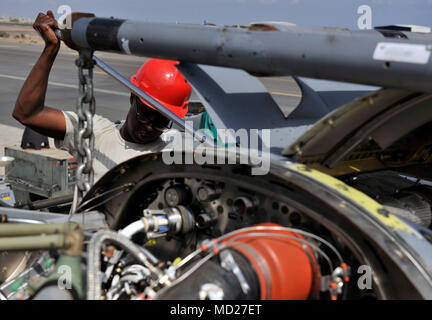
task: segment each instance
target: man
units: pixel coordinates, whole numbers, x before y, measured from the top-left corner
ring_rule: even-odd
[[[65,149],[73,154],[76,148],[74,138],[74,130],[77,126],[78,117],[75,112],[64,112],[44,105],[49,75],[52,66],[60,47],[60,42],[54,31],[58,26],[52,12],[48,11],[46,15],[40,12],[33,26],[39,33],[45,41],[45,47],[40,57],[27,78],[18,96],[12,116],[21,123],[44,135],[54,138],[56,147]],[[168,130],[169,120],[163,116],[135,95],[131,94],[130,101],[131,106],[123,126],[118,126],[109,120],[95,114],[93,121],[95,140],[93,168],[94,166],[95,182],[107,171],[116,165],[128,159],[144,153],[162,150],[169,142],[173,129]],[[191,92],[191,87],[175,67],[177,62],[151,59],[143,65],[131,79],[132,82],[180,117],[184,117],[188,110],[188,102]]]

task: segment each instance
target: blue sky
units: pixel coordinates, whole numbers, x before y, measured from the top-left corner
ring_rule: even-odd
[[[92,12],[101,17],[113,16],[117,18],[126,18],[136,20],[143,20],[167,22],[180,22],[201,23],[205,20],[219,25],[228,24],[245,24],[254,21],[287,21],[306,26],[333,26],[353,28],[357,28],[357,21],[360,15],[356,12],[359,5],[369,5],[372,10],[372,25],[403,24],[414,24],[432,27],[432,0],[155,0],[151,1],[147,0],[40,0],[1,0],[0,9],[0,15],[35,18],[38,12],[52,9],[57,17],[57,9],[62,5],[69,5],[73,11]]]

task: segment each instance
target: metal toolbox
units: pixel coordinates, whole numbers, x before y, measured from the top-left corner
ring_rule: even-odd
[[[61,196],[73,193],[74,186],[76,182],[76,177],[77,161],[67,152],[62,150],[51,148],[47,148],[38,150],[32,149],[23,149],[19,146],[14,146],[10,147],[5,147],[5,155],[16,159],[5,168],[5,174],[6,182],[10,183],[17,199],[24,201],[29,200],[19,194],[35,194],[44,197],[49,198]]]

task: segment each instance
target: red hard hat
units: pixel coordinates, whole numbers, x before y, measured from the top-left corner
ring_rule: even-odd
[[[134,84],[181,118],[185,116],[188,111],[188,102],[191,92],[191,86],[177,69],[174,65],[179,64],[179,62],[166,60],[154,59],[150,59],[143,64],[136,74],[131,77],[130,81]],[[144,100],[140,98],[143,103],[150,107]]]

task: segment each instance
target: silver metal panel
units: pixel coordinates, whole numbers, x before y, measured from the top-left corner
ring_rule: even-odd
[[[291,155],[297,152],[297,146],[301,148],[302,156],[310,156],[326,154],[334,149],[338,144],[361,126],[371,120],[378,114],[389,107],[413,96],[413,93],[398,90],[382,89],[367,96],[351,102],[333,111],[325,117],[320,120],[302,136],[284,150],[283,154],[287,155]]]
[[[260,130],[265,129],[271,129],[271,140],[270,151],[279,155],[283,148],[287,146],[306,130],[317,118],[303,119],[286,119],[281,111],[270,95],[258,80],[241,70],[200,66],[192,64],[183,63],[177,67],[191,84],[194,89],[199,96],[216,127],[222,129],[232,129],[236,131],[240,129],[256,129]],[[238,79],[242,79],[240,84],[236,82],[226,83],[225,78]]]

